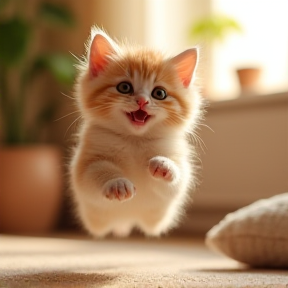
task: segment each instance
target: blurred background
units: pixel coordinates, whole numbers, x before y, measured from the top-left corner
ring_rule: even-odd
[[[112,37],[125,38],[133,42],[163,50],[172,55],[192,46],[198,46],[200,50],[200,61],[198,69],[197,82],[207,103],[205,122],[197,132],[204,142],[198,146],[200,156],[199,185],[183,222],[171,235],[203,235],[228,213],[259,199],[288,191],[288,2],[284,0],[252,0],[248,2],[239,0],[91,0],[83,2],[67,0],[0,0],[0,186],[0,233],[31,234],[71,231],[83,232],[77,222],[68,188],[67,167],[79,116],[74,105],[73,96],[73,83],[76,73],[74,65],[77,61],[73,55],[80,57],[85,53],[84,44],[89,35],[91,26],[95,24],[105,29]]]

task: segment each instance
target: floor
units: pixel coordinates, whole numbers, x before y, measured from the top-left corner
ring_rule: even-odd
[[[109,239],[105,240],[94,240],[88,237],[63,235],[55,237],[23,237],[7,235],[0,235],[0,287],[10,288],[41,287],[96,287],[128,287],[155,287],[159,288],[170,287],[266,287],[288,288],[288,271],[280,270],[254,270],[226,257],[215,254],[205,247],[202,240],[191,237],[177,238],[146,239],[137,237],[132,239],[124,240]]]

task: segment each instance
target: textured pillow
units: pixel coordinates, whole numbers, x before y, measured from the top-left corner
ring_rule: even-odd
[[[208,232],[206,236],[206,244],[212,249],[220,252],[234,259],[252,266],[261,267],[288,267],[288,193],[284,193],[267,199],[257,201],[228,215]]]

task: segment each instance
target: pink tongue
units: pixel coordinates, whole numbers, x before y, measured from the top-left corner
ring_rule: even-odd
[[[131,112],[131,114],[133,118],[134,121],[139,122],[144,122],[147,116],[148,116],[147,112],[144,111],[140,109],[134,112]]]

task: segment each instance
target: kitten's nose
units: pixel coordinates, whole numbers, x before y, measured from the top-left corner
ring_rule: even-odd
[[[141,109],[147,104],[150,102],[146,99],[142,97],[138,98],[137,97],[136,101],[140,108]]]

